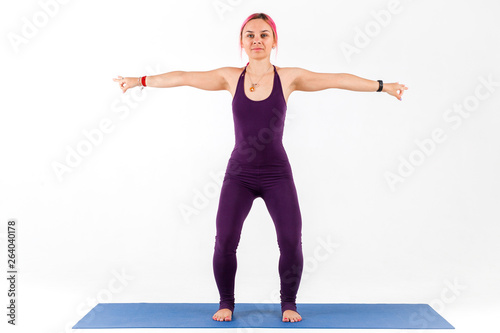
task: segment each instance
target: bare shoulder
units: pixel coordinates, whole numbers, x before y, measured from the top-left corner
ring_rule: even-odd
[[[296,67],[280,67],[276,66],[279,75],[284,87],[287,87],[284,89],[289,91],[287,92],[290,93],[296,90],[296,86],[298,79],[308,72],[308,71],[302,68]],[[286,91],[285,94],[287,93]]]
[[[220,69],[219,67],[220,74],[224,77],[226,82],[227,82],[226,90],[230,92],[232,96],[234,96],[239,77],[240,73],[241,74],[245,67],[221,67]]]
[[[216,69],[221,75],[226,76],[232,76],[237,75],[243,71],[244,67],[232,67],[229,66],[225,67],[221,67]]]
[[[229,81],[231,77],[236,76],[242,71],[243,71],[244,67],[235,67],[225,66],[227,67],[222,67],[214,69],[209,72],[211,72],[215,74],[226,79],[226,81]]]
[[[301,68],[297,67],[282,67],[276,66],[276,69],[284,72],[285,73],[294,72],[298,70],[301,70]]]
[[[305,69],[297,67],[280,67],[276,66],[276,69],[281,73],[279,74],[283,73],[283,75],[295,76],[293,75],[299,75],[305,71]]]

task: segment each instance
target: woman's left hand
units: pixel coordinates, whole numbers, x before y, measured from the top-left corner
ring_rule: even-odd
[[[402,99],[403,92],[409,88],[404,85],[405,84],[401,84],[398,82],[394,83],[385,83],[384,82],[382,91],[394,96],[401,101]]]

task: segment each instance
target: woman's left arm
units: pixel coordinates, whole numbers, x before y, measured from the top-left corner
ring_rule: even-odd
[[[369,80],[352,74],[344,73],[318,73],[299,68],[291,68],[293,77],[292,86],[292,90],[307,91],[317,91],[332,88],[343,89],[355,91],[370,92],[374,92],[378,90],[380,84],[375,80]],[[402,93],[409,88],[398,82],[395,83],[383,83],[383,87],[382,91],[396,97],[397,99],[402,100]]]

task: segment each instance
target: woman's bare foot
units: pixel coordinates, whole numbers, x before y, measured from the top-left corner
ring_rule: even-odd
[[[283,321],[288,322],[297,322],[302,320],[302,317],[296,311],[290,310],[285,310],[283,314]]]
[[[232,313],[232,311],[228,309],[220,309],[214,314],[213,319],[219,321],[231,321]]]

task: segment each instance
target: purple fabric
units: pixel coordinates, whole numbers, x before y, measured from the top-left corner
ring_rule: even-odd
[[[301,234],[302,223],[297,193],[290,164],[282,142],[287,105],[283,93],[279,76],[273,64],[274,70],[273,90],[265,100],[255,101],[248,98],[244,90],[245,68],[239,78],[232,104],[235,134],[235,146],[230,156],[222,186],[216,220],[216,231],[213,264],[215,278],[220,296],[219,309],[227,308],[234,312],[235,303],[234,284],[237,266],[236,251],[240,238],[242,227],[255,198],[261,197],[264,201],[275,226],[280,254],[278,269],[280,276],[280,296],[282,313],[286,310],[296,310],[296,296],[299,286],[303,268],[303,260]]]

